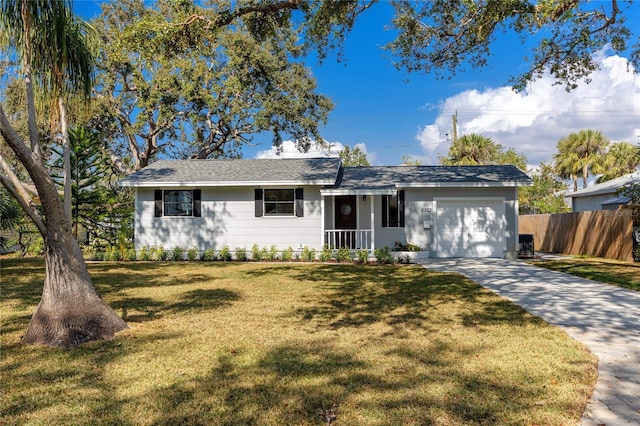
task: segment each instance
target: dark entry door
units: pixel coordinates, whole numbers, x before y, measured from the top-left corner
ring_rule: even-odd
[[[338,244],[342,247],[346,247],[354,249],[356,244],[356,233],[355,231],[357,223],[356,218],[356,196],[335,196],[335,227],[339,230],[355,230],[353,231],[341,231],[338,237]]]

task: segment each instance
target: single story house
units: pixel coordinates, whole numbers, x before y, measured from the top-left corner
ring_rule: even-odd
[[[122,180],[120,186],[135,188],[135,249],[161,245],[167,249],[175,247],[219,250],[223,247],[251,249],[253,245],[299,250],[305,247],[320,250],[326,244],[333,248],[368,249],[373,253],[376,248],[411,243],[420,247],[431,257],[516,257],[518,247],[518,187],[531,184],[530,178],[515,166],[428,166],[344,167],[339,158],[306,158],[298,159],[208,160],[166,160],[158,161]]]
[[[615,210],[620,206],[628,204],[630,199],[617,193],[627,185],[640,184],[640,170],[636,172],[582,189],[571,193],[567,193],[565,196],[571,199],[572,212],[594,211],[601,210]]]

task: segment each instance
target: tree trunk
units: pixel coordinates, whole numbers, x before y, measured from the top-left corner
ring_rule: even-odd
[[[66,110],[62,97],[58,97],[58,104],[63,152],[63,173],[64,177],[63,182],[63,198],[65,215],[70,222],[72,221],[72,187],[70,151],[71,150],[67,123]]]
[[[37,344],[64,347],[71,347],[87,341],[111,338],[114,334],[127,328],[126,324],[98,295],[93,285],[76,239],[73,236],[70,222],[64,213],[64,207],[52,178],[44,166],[39,156],[33,154],[10,124],[0,103],[0,133],[29,174],[37,190],[46,221],[42,221],[28,199],[21,199],[20,204],[35,222],[44,239],[45,247],[45,277],[42,298],[22,339],[22,343]]]
[[[28,344],[38,344],[69,348],[85,342],[112,338],[114,334],[127,328],[126,324],[100,297],[95,290],[77,242],[70,232],[68,223],[56,224],[48,221],[48,230],[45,240],[45,277],[42,298],[33,315],[22,341]],[[66,231],[60,232],[61,228],[55,225],[61,225]]]

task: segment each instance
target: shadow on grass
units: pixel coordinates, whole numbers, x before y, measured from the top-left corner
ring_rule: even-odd
[[[525,413],[537,391],[525,383],[519,385],[499,382],[468,373],[444,361],[442,355],[452,351],[446,342],[440,342],[428,353],[408,349],[395,353],[411,364],[427,364],[429,368],[419,373],[392,370],[387,372],[361,361],[355,353],[346,353],[324,339],[302,345],[294,343],[277,346],[263,355],[256,364],[248,365],[241,361],[242,354],[224,355],[218,359],[218,365],[202,377],[174,384],[164,389],[158,389],[152,396],[160,407],[171,407],[153,425],[196,424],[244,425],[253,424],[276,425],[284,424],[315,425],[324,423],[317,411],[339,404],[337,424],[360,424],[372,421],[376,424],[437,424],[446,418],[448,424],[458,425],[475,424],[519,424],[506,419],[505,415],[518,417],[518,409]],[[437,387],[443,383],[453,384],[441,393],[416,391],[431,386]],[[472,349],[459,357],[470,356]]]
[[[247,354],[242,349],[222,352],[211,357],[190,375],[168,378],[155,388],[131,393],[124,378],[115,379],[108,366],[127,357],[144,357],[149,346],[163,347],[180,335],[158,332],[150,336],[126,335],[113,341],[91,343],[70,351],[14,345],[4,349],[16,354],[15,361],[2,363],[12,372],[11,395],[0,404],[2,415],[24,420],[48,413],[41,421],[60,424],[78,423],[77,413],[69,412],[69,401],[77,401],[86,411],[86,424],[137,424],[136,420],[129,417],[133,407],[143,407],[154,418],[144,418],[145,423],[157,425],[189,424],[200,425],[294,424],[315,425],[323,423],[316,411],[340,403],[337,424],[497,424],[529,424],[524,421],[505,420],[505,414],[525,419],[542,388],[523,379],[510,383],[498,375],[488,376],[467,371],[460,365],[483,349],[484,342],[468,343],[463,350],[444,339],[434,340],[416,348],[409,339],[389,349],[382,364],[368,364],[356,349],[337,344],[340,337],[290,341],[258,348],[249,342],[246,350],[256,349],[259,355]],[[251,267],[243,271],[248,277],[276,273],[293,277],[302,286],[319,281],[319,290],[305,294],[304,307],[294,309],[297,320],[303,323],[313,321],[330,328],[358,327],[382,321],[396,328],[416,327],[424,330],[432,323],[443,327],[443,321],[430,321],[435,308],[443,304],[477,301],[489,293],[460,275],[430,272],[418,267],[358,267],[354,265],[284,266]],[[122,293],[127,287],[124,282],[114,285],[111,295],[114,308],[128,312],[128,321],[145,321],[169,312],[198,311],[226,307],[241,299],[239,293],[225,289],[186,289],[169,302],[147,297],[128,297]],[[525,312],[497,299],[488,303],[478,302],[482,309],[461,311],[462,323],[470,327],[494,323],[524,324],[532,320]],[[177,348],[173,346],[177,361],[188,355],[189,347]],[[424,392],[430,387],[439,388],[444,382],[449,385],[443,392]],[[225,342],[212,342],[212,349],[224,348]],[[52,357],[51,364],[40,362],[43,354]],[[49,410],[59,404],[67,410]],[[71,385],[56,387],[66,381]],[[111,276],[104,268],[105,279]]]
[[[182,275],[173,274],[169,276],[167,271],[182,266],[180,262],[102,262],[89,264],[89,270],[94,286],[99,294],[108,301],[109,305],[120,314],[125,321],[136,322],[151,320],[166,313],[223,308],[240,299],[239,293],[224,289],[199,289],[189,290],[175,296],[175,300],[163,300],[151,297],[128,297],[126,291],[150,287],[154,289],[184,285],[188,286],[214,282],[221,279],[220,272],[229,264],[184,263],[192,269],[181,268]],[[34,308],[40,301],[44,276],[44,259],[34,259],[10,259],[3,262],[2,302],[14,302],[25,308]],[[24,316],[6,319],[17,328],[23,322]],[[22,280],[26,275],[28,282]]]
[[[614,285],[631,290],[640,291],[640,264],[593,259],[572,258],[565,260],[547,260],[530,262],[534,265],[557,271],[566,273],[580,277]]]
[[[441,305],[466,303],[480,310],[463,312],[463,323],[468,326],[487,325],[504,322],[514,325],[519,324],[523,325],[536,320],[525,311],[512,303],[493,297],[490,292],[459,274],[428,271],[421,267],[389,266],[328,265],[315,268],[311,271],[300,269],[291,269],[290,274],[302,282],[307,281],[328,282],[322,295],[309,296],[307,306],[298,309],[294,312],[304,321],[318,321],[333,328],[352,327],[359,327],[383,321],[393,327],[403,328],[412,327],[425,327],[432,315]],[[254,270],[254,274],[264,274],[268,271]],[[442,324],[446,319],[438,317],[438,323]],[[487,301],[477,302],[481,299],[491,298]]]

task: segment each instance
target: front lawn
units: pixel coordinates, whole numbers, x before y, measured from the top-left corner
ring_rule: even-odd
[[[555,260],[539,260],[533,261],[530,263],[549,269],[554,270],[605,283],[611,284],[631,290],[640,291],[640,264],[631,262],[627,262],[602,258],[578,257],[567,257]]]
[[[93,263],[89,268],[99,293],[131,326],[112,341],[95,342],[70,350],[20,345],[19,340],[38,301],[44,274],[41,260],[7,260],[2,262],[0,424],[149,425],[314,425],[327,424],[319,412],[338,404],[336,425],[577,425],[597,379],[596,357],[564,333],[461,276],[428,271],[420,266],[366,266],[362,265],[174,262],[170,263]]]

